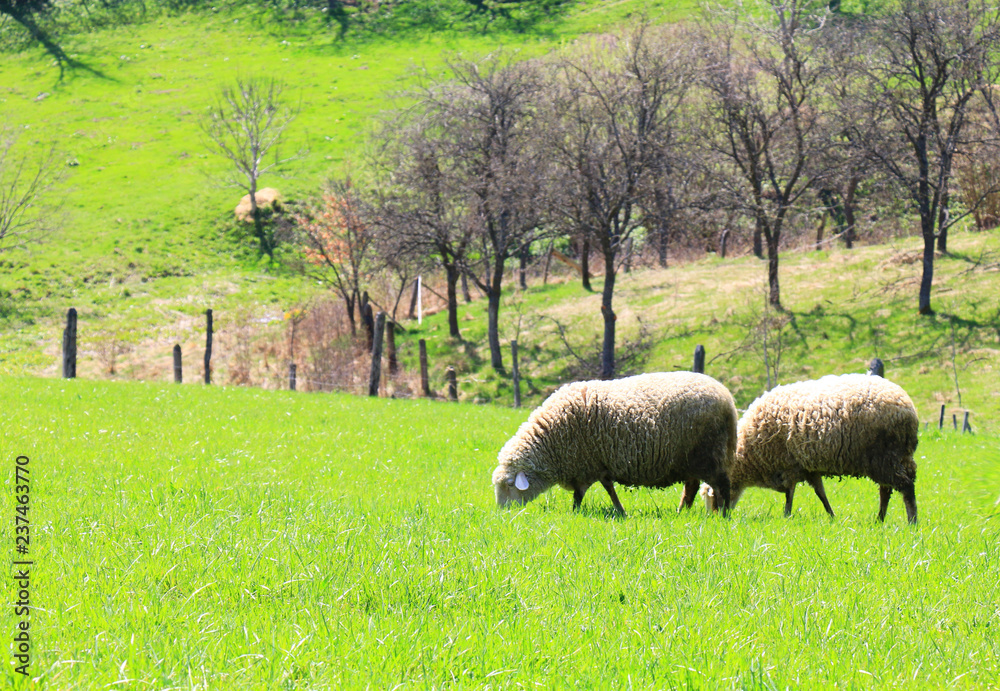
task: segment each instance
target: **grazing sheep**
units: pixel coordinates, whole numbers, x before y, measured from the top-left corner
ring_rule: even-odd
[[[574,493],[574,510],[579,508],[589,486],[599,481],[609,494],[616,510],[625,515],[612,483],[634,486],[665,487],[681,481],[686,484],[681,506],[691,507],[702,479],[716,489],[724,514],[728,508],[729,486],[728,472],[735,452],[737,412],[730,391],[710,377],[688,371],[640,375],[612,381],[577,382],[561,387],[537,408],[498,453],[499,464],[492,475],[498,505],[525,504],[556,484]]]
[[[879,521],[884,520],[892,489],[901,492],[909,521],[916,522],[917,514],[914,490],[916,467],[913,457],[917,445],[918,419],[914,405],[902,388],[878,376],[867,374],[848,374],[776,387],[753,402],[739,422],[737,451],[730,477],[731,484],[730,509],[736,504],[747,486],[765,487],[785,493],[785,516],[791,515],[795,485],[804,480],[811,485],[830,516],[834,515],[822,483],[823,476],[867,477],[880,485]],[[713,493],[704,486],[701,491],[709,509],[716,508]]]

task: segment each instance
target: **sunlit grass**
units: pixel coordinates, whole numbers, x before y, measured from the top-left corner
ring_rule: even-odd
[[[679,490],[623,492],[628,519],[611,518],[608,499],[597,486],[576,515],[569,494],[557,488],[521,511],[496,511],[489,479],[497,451],[527,413],[491,407],[237,389],[2,378],[0,394],[12,407],[1,428],[6,462],[27,453],[33,472],[33,673],[43,688],[94,688],[118,682],[128,688],[522,687],[641,688],[990,688],[1000,679],[1000,612],[996,600],[1000,531],[994,503],[1000,490],[1000,454],[995,437],[924,433],[917,451],[919,526],[908,527],[896,496],[884,525],[876,524],[877,487],[863,480],[827,483],[838,518],[830,522],[811,493],[800,491],[792,519],[781,518],[782,497],[762,490],[748,492],[730,521],[696,511],[675,514]],[[24,688],[5,666],[3,685]]]

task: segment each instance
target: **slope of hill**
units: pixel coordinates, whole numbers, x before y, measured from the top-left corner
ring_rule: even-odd
[[[0,126],[17,135],[21,152],[42,152],[55,145],[65,176],[53,195],[61,208],[52,217],[54,228],[40,244],[0,253],[0,323],[6,339],[16,340],[0,358],[4,370],[43,362],[31,355],[39,324],[51,325],[69,301],[96,317],[142,309],[131,295],[148,292],[180,309],[238,289],[248,302],[272,300],[275,282],[286,300],[310,295],[310,285],[259,263],[254,253],[235,239],[232,212],[242,193],[219,183],[226,164],[208,154],[197,122],[222,85],[238,74],[268,74],[285,81],[289,97],[300,103],[300,114],[289,133],[288,147],[309,149],[283,176],[262,179],[262,184],[279,187],[288,199],[313,194],[326,176],[351,169],[372,120],[407,83],[415,67],[434,69],[448,52],[483,53],[502,45],[535,55],[585,31],[599,31],[641,10],[656,18],[676,12],[684,3],[626,1],[612,3],[574,2],[568,10],[521,33],[486,32],[472,19],[443,31],[439,27],[351,34],[341,40],[331,26],[312,15],[272,24],[251,5],[236,4],[218,12],[206,11],[157,16],[149,21],[62,37],[68,55],[86,65],[60,80],[57,65],[41,48],[6,54],[0,62]]]
[[[4,56],[0,64],[0,124],[17,133],[23,148],[45,149],[54,144],[65,163],[66,178],[56,192],[64,204],[56,231],[29,251],[4,254],[5,286],[31,291],[26,309],[40,308],[36,299],[50,295],[65,296],[114,279],[115,284],[216,271],[230,272],[248,269],[247,257],[231,258],[230,244],[219,240],[219,227],[228,221],[241,192],[218,185],[225,163],[207,153],[197,122],[220,88],[238,74],[267,74],[285,81],[289,98],[300,103],[300,114],[289,134],[288,149],[307,148],[309,153],[287,168],[286,177],[261,180],[294,198],[313,193],[326,175],[348,169],[373,118],[389,104],[389,95],[405,87],[415,67],[434,68],[448,52],[480,53],[504,45],[535,54],[585,30],[597,30],[640,6],[639,2],[614,3],[610,9],[594,3],[577,3],[575,12],[521,34],[485,34],[474,31],[471,23],[441,33],[415,29],[397,36],[375,35],[338,39],[336,31],[318,22],[289,22],[261,26],[261,16],[245,11],[187,13],[65,38],[66,51],[90,69],[73,71],[62,82],[51,58],[39,49]]]

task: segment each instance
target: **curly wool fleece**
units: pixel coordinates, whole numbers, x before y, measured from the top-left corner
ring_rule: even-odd
[[[728,472],[735,452],[737,412],[730,391],[709,376],[688,372],[672,372],[640,375],[611,381],[585,381],[562,386],[537,408],[500,451],[493,479],[497,503],[502,506],[512,503],[526,503],[556,484],[574,493],[574,508],[578,508],[588,487],[600,481],[608,491],[617,510],[624,513],[612,483],[634,486],[663,487],[679,482],[686,483],[683,504],[689,506],[696,495],[700,479],[715,487],[720,497],[729,496]]]
[[[811,484],[828,512],[833,515],[822,484],[822,476],[868,477],[881,486],[880,520],[884,519],[888,499],[893,489],[901,492],[910,522],[917,520],[914,487],[916,467],[913,457],[917,445],[918,417],[912,401],[901,387],[880,377],[867,374],[848,374],[776,387],[753,402],[740,420],[736,456],[731,473],[731,506],[735,506],[746,486],[768,487],[786,494],[786,515],[790,514],[795,485],[804,480]]]

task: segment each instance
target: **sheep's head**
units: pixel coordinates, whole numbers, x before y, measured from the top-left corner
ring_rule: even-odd
[[[503,507],[513,504],[526,504],[548,489],[549,485],[540,480],[529,475],[523,471],[518,471],[501,465],[496,468],[493,475],[493,481],[497,505]]]

